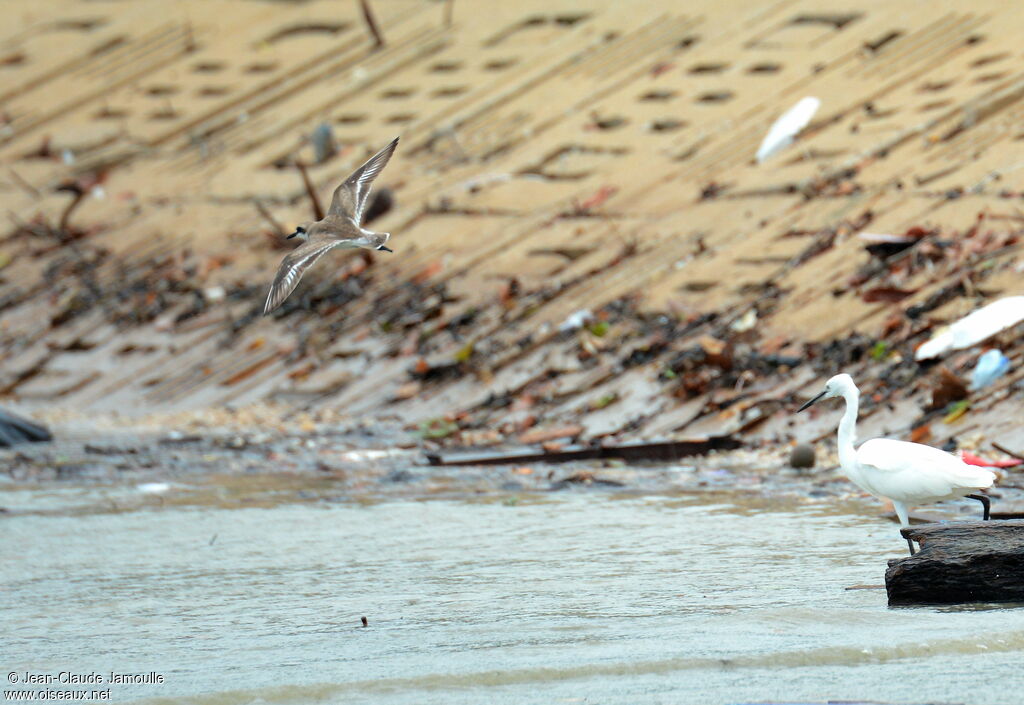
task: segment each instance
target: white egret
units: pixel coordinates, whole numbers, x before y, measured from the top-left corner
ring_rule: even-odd
[[[979,500],[983,506],[983,519],[989,520],[990,506],[987,496],[973,492],[991,487],[996,475],[991,471],[964,463],[960,458],[936,448],[915,443],[881,438],[871,439],[855,449],[855,426],[859,405],[859,391],[849,374],[838,374],[827,381],[824,391],[803,405],[798,411],[802,411],[822,398],[843,397],[847,407],[838,427],[838,449],[841,468],[852,482],[874,496],[891,500],[902,527],[909,527],[908,507],[964,497]],[[911,555],[915,552],[912,540],[907,539]]]

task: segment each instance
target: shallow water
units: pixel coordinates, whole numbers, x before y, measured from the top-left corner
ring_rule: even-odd
[[[393,500],[370,503],[263,503],[257,508],[202,503],[152,504],[130,511],[15,515],[2,519],[3,668],[18,673],[156,672],[163,684],[110,685],[112,701],[223,703],[447,703],[600,702],[731,703],[776,700],[875,699],[888,702],[1010,703],[1020,700],[1006,685],[1018,681],[1024,648],[1024,610],[999,607],[887,609],[884,590],[846,587],[882,583],[886,559],[901,555],[904,545],[893,525],[878,519],[873,506],[786,505],[753,498],[643,497],[576,491],[536,497],[503,497],[481,501]],[[56,500],[44,492],[8,491],[2,504],[41,508]],[[57,492],[85,501],[95,489]]]

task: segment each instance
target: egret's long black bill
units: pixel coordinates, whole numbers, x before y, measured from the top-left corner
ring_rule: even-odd
[[[820,394],[808,401],[799,408],[797,413],[801,412],[806,409],[825,396],[826,392],[822,391]]]
[[[286,239],[291,239],[299,235],[299,231],[296,231],[286,237]]]
[[[391,249],[383,245],[381,245],[376,249],[388,252],[394,252]]]

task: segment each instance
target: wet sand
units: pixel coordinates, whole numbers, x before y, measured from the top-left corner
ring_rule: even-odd
[[[87,513],[125,510],[148,506],[215,504],[221,506],[291,502],[358,502],[402,498],[514,498],[521,494],[576,493],[654,495],[688,494],[802,502],[858,502],[879,512],[891,509],[854,486],[840,473],[832,442],[817,443],[815,468],[796,469],[789,466],[790,445],[779,445],[709,453],[668,462],[578,461],[561,463],[523,462],[474,466],[431,465],[427,457],[442,450],[459,451],[424,436],[423,430],[384,420],[352,419],[335,414],[289,415],[276,408],[260,406],[242,410],[152,416],[144,418],[60,416],[55,441],[0,450],[0,463],[5,468],[0,505],[9,513]],[[1024,505],[1024,484],[1015,470],[1005,470],[992,493],[994,516],[1017,511]],[[68,498],[88,488],[109,488],[111,498],[96,502],[24,503],[24,490]],[[922,509],[916,516],[924,518],[974,517],[978,503],[963,500]]]

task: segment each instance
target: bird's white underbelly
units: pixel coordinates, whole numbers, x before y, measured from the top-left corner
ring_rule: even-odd
[[[942,486],[942,483],[922,482],[922,478],[912,471],[894,472],[874,472],[859,469],[854,473],[850,473],[850,479],[864,490],[877,497],[898,501],[911,506],[932,503],[945,500],[959,498],[975,490],[968,487],[954,487]]]

